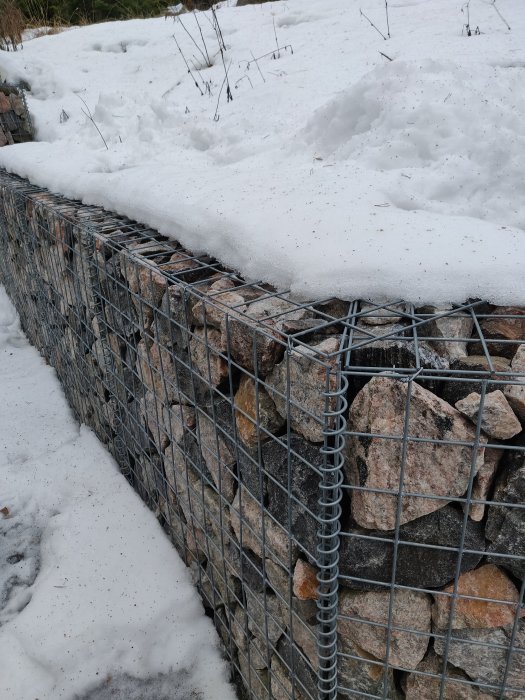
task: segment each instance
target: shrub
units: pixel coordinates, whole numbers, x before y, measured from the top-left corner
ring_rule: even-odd
[[[25,27],[25,19],[22,13],[13,0],[0,0],[0,49],[7,50],[17,50],[22,43],[22,33]]]

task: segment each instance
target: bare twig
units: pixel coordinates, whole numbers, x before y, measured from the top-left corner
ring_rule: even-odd
[[[85,116],[89,119],[96,129],[100,136],[107,150],[109,150],[108,145],[97,124],[96,123],[89,107],[85,101],[81,96],[77,94],[77,96],[82,102],[86,108],[87,112],[83,109],[81,110]]]
[[[388,38],[391,38],[390,32],[389,21],[388,2],[388,0],[385,0],[385,10],[386,14],[387,32]]]
[[[271,51],[249,61],[243,60],[238,63],[246,63],[245,67],[249,70],[250,65],[255,62],[257,64],[258,61],[268,56],[275,56],[275,51]],[[290,49],[291,54],[294,54],[292,45],[288,44],[279,48],[279,51],[286,51]],[[253,52],[252,55],[253,57]]]
[[[381,55],[390,61],[393,61],[393,59],[384,53],[380,51],[379,50],[380,55]]]
[[[207,47],[203,34],[200,24],[198,20],[197,14],[194,9],[193,13],[195,20],[197,24],[203,45],[205,50],[207,62],[207,67],[211,67],[212,64],[210,60],[208,52]]]
[[[216,32],[219,43],[219,47],[222,47],[223,50],[226,51],[226,47],[220,26],[216,12],[215,8],[212,5],[211,11],[213,18],[213,25]]]
[[[511,31],[511,27],[508,23],[506,19],[504,18],[496,5],[496,0],[490,0],[492,1],[488,3],[492,5],[492,6],[498,15],[509,31]]]
[[[276,31],[275,21],[275,17],[272,17],[273,21],[273,26],[275,41],[277,49],[277,58],[280,58],[279,48],[279,44]]]
[[[231,60],[227,70],[225,67],[225,76],[222,83],[217,100],[216,108],[215,113],[213,117],[214,121],[219,121],[220,116],[218,112],[219,108],[220,98],[225,85],[228,81],[228,72],[231,66]],[[229,85],[228,88],[229,91]],[[230,93],[231,96],[231,90]]]
[[[362,10],[361,8],[360,10],[360,15],[366,19],[369,23],[381,36],[385,41],[387,40],[387,36],[384,35],[378,28]]]
[[[180,53],[187,68],[187,70],[191,77],[195,85],[201,94],[201,96],[205,95],[201,88],[193,74],[184,54],[180,46],[177,41],[177,40],[174,34],[173,36],[174,40]]]
[[[252,58],[256,65],[261,77],[264,83],[265,82],[266,82],[258,63],[258,61],[255,57],[252,51],[251,52]]]
[[[209,62],[209,57],[208,59],[203,51],[187,28],[185,26],[180,17],[178,17],[178,20],[181,25],[186,33],[190,38],[193,43],[201,55],[205,64],[209,67],[212,65]]]

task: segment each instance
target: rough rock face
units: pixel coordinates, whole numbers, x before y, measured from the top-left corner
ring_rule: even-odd
[[[475,321],[470,314],[455,314],[440,316],[438,315],[450,311],[452,307],[431,307],[417,310],[436,315],[427,322],[418,327],[418,335],[422,337],[432,337],[429,343],[440,355],[446,357],[451,362],[467,355],[467,343],[453,339],[470,339]]]
[[[380,308],[376,309],[374,304],[371,304],[362,302],[360,309],[361,316],[359,317],[361,322],[368,325],[377,326],[396,323],[402,320],[402,316],[398,315],[401,314],[406,313],[406,306],[403,304],[393,304],[385,308]]]
[[[292,429],[313,442],[322,442],[324,438],[323,431],[325,422],[323,415],[326,410],[333,411],[335,407],[335,399],[331,399],[327,402],[323,392],[336,390],[336,377],[333,373],[327,376],[326,364],[335,371],[338,361],[337,357],[326,359],[322,356],[338,352],[341,340],[339,336],[329,337],[314,347],[294,349],[289,356],[274,368],[267,378],[268,383],[274,391],[270,390],[270,394],[282,418],[287,418],[289,408]],[[288,382],[290,389],[290,401],[287,401]]]
[[[470,678],[480,685],[484,683],[499,686],[503,683],[507,662],[507,657],[513,627],[507,628],[467,629],[455,630],[449,648],[448,660],[451,664],[464,670]],[[514,653],[508,675],[506,686],[521,689],[514,691],[507,689],[502,696],[507,700],[523,700],[523,681],[525,677],[525,655],[521,653]],[[525,622],[521,621],[518,627],[514,643],[515,648],[525,648]],[[443,656],[445,643],[443,638],[436,638],[434,642],[435,651]],[[496,690],[487,689],[485,691],[500,698],[500,693]]]
[[[416,671],[425,674],[432,674],[437,677],[427,675],[409,674],[403,682],[406,700],[436,700],[440,696],[443,668],[443,660],[432,651],[417,665]],[[446,679],[443,700],[491,700],[493,696],[486,694],[474,685],[466,674],[448,663],[446,671]]]
[[[481,378],[489,378],[491,374],[491,370],[487,358],[483,355],[469,355],[469,356],[458,358],[451,363],[451,369],[455,373],[450,375],[455,381],[440,382],[440,395],[452,405],[474,392],[480,393],[482,389]],[[510,370],[510,362],[508,358],[496,356],[491,356],[491,361],[495,372],[502,373],[508,373]],[[490,384],[487,388],[487,394],[498,387]]]
[[[511,438],[521,432],[521,425],[504,395],[499,389],[486,395],[484,399],[483,410],[481,421],[481,429],[489,436],[497,439],[506,440]],[[481,395],[474,392],[456,403],[456,407],[460,412],[466,416],[475,424],[478,418],[481,401]]]
[[[491,488],[499,463],[503,455],[503,450],[496,448],[485,448],[484,462],[477,474],[474,481],[472,492],[472,499],[481,500],[487,500],[490,488]],[[483,519],[485,512],[485,503],[472,503],[469,511],[469,515],[472,520],[479,521]]]
[[[525,338],[525,309],[514,307],[497,307],[490,316],[482,320],[480,325],[486,340],[491,340],[488,344],[488,348],[491,355],[500,355],[505,357],[512,358],[516,352],[519,342]],[[515,316],[515,318],[505,318],[505,316]],[[497,340],[504,341],[498,343]]]
[[[402,525],[400,529],[400,540],[404,542],[414,542],[414,546],[399,544],[396,571],[396,582],[401,585],[429,588],[437,588],[445,585],[454,579],[457,562],[457,549],[463,526],[463,513],[451,506],[446,506],[418,519]],[[383,541],[386,538],[394,540],[394,531],[364,530],[352,529],[349,536],[341,536],[340,569],[342,575],[379,582],[390,583],[392,576],[393,554],[394,546]],[[482,526],[469,520],[465,532],[465,549],[483,552],[485,548],[485,542]],[[472,569],[480,562],[482,554],[464,554],[461,561],[462,572]],[[340,584],[354,588],[373,588],[374,584],[361,583],[343,578]],[[352,533],[363,534],[368,538],[351,537]]]
[[[494,565],[488,564],[459,576],[457,588],[457,595],[462,596],[456,600],[452,622],[452,629],[505,627],[513,624],[516,614],[520,596],[515,586],[505,573]],[[432,614],[434,626],[438,629],[443,630],[448,628],[452,605],[452,597],[436,594],[434,596],[434,604]],[[453,584],[443,589],[444,593],[453,594],[455,589]],[[503,601],[500,603],[487,601],[482,598]]]
[[[237,479],[235,473],[235,458],[224,438],[221,430],[217,428],[213,420],[204,413],[198,412],[197,417],[198,433],[202,455],[219,493],[223,495],[231,503],[235,494]]]
[[[387,642],[387,626],[389,612],[390,590],[363,592],[342,590],[339,599],[339,616],[338,624],[339,634],[344,638],[349,638],[355,644],[379,660],[386,660]],[[393,606],[393,626],[414,631],[392,630],[390,642],[389,664],[406,668],[415,668],[425,655],[429,643],[431,627],[431,598],[426,594],[404,589],[396,590]],[[347,619],[349,617],[359,618],[363,621]],[[381,623],[377,625],[369,623]]]
[[[293,579],[293,592],[300,600],[315,600],[319,598],[317,590],[318,586],[317,575],[317,570],[302,559],[298,559],[294,570]]]
[[[194,333],[190,341],[190,353],[194,371],[198,372],[199,376],[203,378],[205,383],[214,386],[220,385],[222,381],[228,377],[228,363],[224,356],[225,350],[222,336],[220,332],[212,328],[205,329],[197,328]]]
[[[285,422],[277,410],[274,402],[262,385],[257,385],[251,377],[244,375],[241,379],[239,388],[235,396],[236,418],[237,431],[240,438],[250,450],[255,448],[259,442],[266,442],[270,437],[269,433],[277,433]],[[256,428],[259,423],[259,429]]]
[[[222,328],[223,336],[228,339],[229,348],[233,359],[243,367],[255,373],[258,377],[265,376],[281,358],[284,353],[286,345],[281,334],[283,325],[286,321],[295,320],[301,320],[312,316],[312,312],[306,309],[297,309],[296,305],[276,297],[269,297],[250,304],[246,309],[250,318],[237,314],[233,312],[223,324]],[[254,366],[254,351],[257,358],[257,367]]]
[[[347,441],[345,471],[350,484],[373,489],[390,489],[394,495],[364,491],[352,491],[352,514],[357,523],[363,527],[387,530],[394,528],[396,521],[397,496],[400,478],[402,440],[350,436]],[[466,491],[471,471],[472,447],[439,443],[407,441],[403,491],[446,497],[442,500],[403,496],[400,524],[402,524],[443,507],[448,496],[459,497]],[[408,384],[378,375],[371,380],[356,397],[350,409],[349,431],[403,437]],[[409,435],[417,438],[452,441],[475,442],[475,429],[463,416],[447,403],[413,382],[410,400]],[[473,471],[477,471],[483,463],[483,450],[479,448]]]
[[[511,364],[511,370],[519,374],[515,380],[520,382],[518,384],[508,385],[503,390],[507,400],[521,421],[525,421],[525,343],[519,346]]]
[[[496,482],[493,498],[494,501],[509,505],[493,505],[489,507],[486,529],[486,537],[490,542],[487,551],[510,556],[504,557],[488,557],[489,561],[506,568],[520,580],[525,574],[525,509],[521,507],[511,507],[515,505],[522,506],[525,502],[525,456],[518,452],[507,456],[501,472]]]

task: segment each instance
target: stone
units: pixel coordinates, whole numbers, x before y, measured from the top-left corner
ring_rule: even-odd
[[[519,346],[511,364],[511,370],[519,374],[511,379],[517,383],[510,385],[506,385],[503,390],[506,398],[510,405],[521,421],[525,421],[525,343]]]
[[[317,557],[318,532],[319,526],[317,519],[309,513],[317,514],[319,510],[318,502],[320,495],[320,477],[317,471],[322,459],[318,446],[311,444],[298,435],[291,434],[288,444],[275,441],[266,442],[261,449],[264,474],[268,474],[266,487],[267,497],[267,510],[286,529],[291,525],[292,535],[309,558],[315,561]]]
[[[235,394],[236,422],[238,436],[249,449],[255,449],[258,444],[267,441],[271,436],[267,434],[277,432],[283,427],[285,420],[277,410],[274,402],[262,385],[256,383],[250,376],[244,375],[240,381],[239,388]]]
[[[152,391],[147,391],[144,397],[140,401],[140,407],[142,416],[151,434],[158,451],[161,452],[166,448],[170,441],[167,433],[163,419],[163,412],[167,409]]]
[[[449,505],[400,527],[395,579],[398,585],[426,588],[436,588],[444,586],[455,578],[459,544],[463,527],[463,514],[454,507]],[[384,590],[380,583],[391,583],[395,531],[345,529],[345,534],[341,535],[340,560],[341,585],[353,588],[377,589]],[[461,560],[461,572],[468,571],[479,564],[486,546],[481,524],[468,520],[465,531],[464,549],[481,553],[477,554],[464,553]]]
[[[498,448],[485,448],[484,462],[475,478],[472,491],[472,499],[483,501],[487,500],[499,463],[503,454],[503,450]],[[471,503],[469,511],[469,516],[472,520],[479,521],[483,519],[485,512],[485,503]]]
[[[244,591],[246,602],[246,608],[248,619],[248,627],[250,631],[258,641],[261,648],[266,649],[266,639],[274,647],[286,628],[285,620],[287,619],[286,612],[283,608],[279,599],[271,593],[257,593],[244,586]]]
[[[339,351],[341,340],[340,336],[332,336],[314,346],[296,348],[280,363],[272,371],[267,378],[270,394],[281,416],[286,419],[290,416],[291,426],[293,430],[312,442],[323,442],[326,419],[324,415],[326,411],[334,411],[336,406],[335,396],[326,400],[325,392],[333,392],[337,390],[337,378],[336,373],[339,363],[339,356],[326,357]],[[289,385],[289,402],[287,396]],[[333,427],[330,422],[327,427]]]
[[[268,557],[265,561],[265,569],[268,583],[272,589],[286,601],[290,599],[290,585],[291,581],[289,573],[281,566]]]
[[[250,494],[244,487],[240,487],[230,508],[231,524],[238,541],[243,547],[247,547],[259,557],[265,557],[270,558],[278,564],[287,566],[290,556],[293,564],[297,558],[297,546],[288,536],[285,529],[280,526]],[[264,528],[264,549],[263,546],[263,526]]]
[[[405,700],[437,700],[440,695],[443,667],[443,660],[431,650],[424,659],[420,662],[415,670],[420,673],[410,673],[403,681],[403,688],[405,692]],[[465,673],[447,663],[446,678],[443,700],[492,700],[493,696],[486,694],[472,684],[469,678]],[[432,674],[437,677],[425,674]]]
[[[484,396],[483,411],[481,422],[481,429],[489,436],[497,439],[508,440],[522,431],[521,425],[501,390],[496,390]],[[481,399],[481,395],[474,392],[455,404],[456,408],[464,415],[466,416],[475,424],[477,423]]]
[[[165,431],[170,442],[174,442],[178,444],[182,443],[185,435],[194,431],[196,424],[195,410],[189,406],[181,404],[174,404],[170,406],[164,406],[162,410],[162,418]]]
[[[338,628],[340,636],[349,638],[353,643],[379,660],[385,660],[387,647],[387,626],[389,614],[390,590],[361,592],[344,589],[339,592],[339,616]],[[399,588],[394,594],[392,625],[399,627],[414,630],[409,632],[393,629],[391,633],[388,661],[391,665],[414,669],[425,655],[429,644],[431,628],[431,597],[424,593]],[[363,620],[347,619],[351,617]]]
[[[298,559],[294,570],[293,579],[293,591],[295,596],[302,600],[317,600],[319,596],[317,590],[318,586],[317,575],[317,570],[307,562],[301,559]]]
[[[525,508],[522,507],[525,502],[525,456],[520,452],[505,453],[501,471],[496,480],[494,492],[492,500],[503,505],[489,505],[485,534],[490,543],[487,548],[488,560],[499,566],[503,566],[520,580],[525,576]],[[490,556],[490,552],[506,556]]]
[[[442,356],[447,358],[450,362],[467,356],[467,342],[459,339],[470,339],[474,326],[474,320],[471,314],[463,312],[456,312],[445,315],[439,315],[451,311],[453,307],[440,307],[430,306],[420,310],[418,308],[418,313],[434,314],[426,322],[418,326],[417,331],[419,337],[428,337],[433,338],[427,342]]]
[[[284,299],[272,296],[253,302],[247,306],[244,314],[235,311],[223,321],[222,328],[223,335],[227,340],[229,349],[234,360],[244,368],[254,372],[258,378],[266,376],[274,366],[282,357],[287,346],[286,339],[282,333],[282,327],[285,322],[292,320],[299,320],[312,317],[313,311],[300,307]],[[254,350],[257,360],[255,368],[254,361]]]
[[[367,383],[351,404],[348,430],[361,433],[397,436],[398,440],[375,437],[348,437],[345,449],[345,473],[350,484],[371,489],[390,489],[393,495],[368,491],[352,491],[352,516],[361,527],[388,530],[395,528],[401,464],[401,455],[408,387],[408,383],[377,375]],[[474,443],[475,430],[469,421],[446,402],[414,382],[410,397],[409,436],[423,438],[423,442],[407,441],[403,491],[445,497],[441,500],[403,495],[400,524],[408,522],[443,507],[447,497],[459,497],[466,491],[471,473],[472,448],[468,446],[424,442],[430,439]],[[474,475],[483,463],[483,448],[479,448],[474,466]],[[481,444],[486,441],[482,435]]]
[[[170,284],[162,298],[159,309],[155,314],[155,320],[154,327],[157,341],[166,348],[171,348],[178,354],[187,349],[189,345],[191,327],[194,320],[191,311],[192,297],[187,295],[184,286],[177,284]]]
[[[190,397],[179,388],[178,367],[175,363],[174,355],[157,343],[153,343],[149,348],[145,341],[141,340],[137,346],[137,353],[136,370],[139,378],[148,390],[152,392],[166,405],[176,403],[190,404]]]
[[[268,670],[258,671],[250,665],[251,655],[249,657],[247,652],[239,651],[238,658],[238,664],[242,679],[245,686],[250,692],[250,700],[266,700],[269,696],[269,688],[270,682]]]
[[[439,392],[443,399],[453,405],[473,392],[481,393],[482,389],[481,379],[490,379],[493,375],[487,358],[482,355],[469,355],[457,359],[451,362],[451,380],[442,382]],[[508,373],[510,369],[510,362],[506,357],[491,356],[491,362],[495,373]],[[496,389],[498,385],[487,385],[487,393]]]
[[[244,312],[246,308],[245,301],[241,287],[241,293],[235,292],[235,286],[232,280],[228,278],[221,278],[210,285],[200,300],[193,302],[192,311],[194,317],[200,325],[204,325],[211,326],[219,330],[223,327],[225,316],[233,312]]]
[[[293,697],[296,700],[308,700],[313,696],[308,696],[300,690],[299,678],[297,673],[292,675],[289,667],[287,667],[280,661],[278,655],[273,655],[271,662],[270,682],[271,692],[271,696],[273,700],[289,700]]]
[[[12,106],[10,102],[9,97],[6,95],[0,90],[0,114],[4,114],[12,110]]]
[[[207,414],[199,411],[197,417],[198,438],[203,458],[219,493],[231,504],[234,497],[237,484],[237,478],[235,472],[235,458],[224,438],[221,430]]]
[[[203,328],[196,328],[192,335],[190,342],[190,353],[193,366],[193,370],[197,372],[207,386],[217,387],[227,378],[229,373],[227,360],[225,356],[225,347],[220,331],[210,328],[206,330]]]
[[[504,628],[472,629],[466,628],[454,631],[448,650],[448,661],[455,666],[461,668],[478,685],[486,684],[501,686],[505,676],[508,654],[513,626]],[[506,681],[507,688],[502,695],[498,690],[486,689],[490,694],[510,700],[523,700],[525,692],[525,654],[518,652],[513,652],[511,659],[511,663]],[[514,643],[515,649],[523,649],[525,645],[525,624],[522,620],[518,625]],[[440,655],[444,654],[445,638],[435,637],[434,646],[436,653]],[[518,690],[508,690],[514,687]]]
[[[475,570],[463,574],[458,578],[457,591],[458,596],[469,596],[464,598],[457,598],[452,623],[452,629],[505,627],[513,624],[520,598],[519,592],[513,583],[503,571],[493,564],[487,564]],[[434,624],[437,629],[444,630],[448,629],[452,602],[452,598],[447,595],[441,595],[437,593],[434,596],[434,604],[432,614]],[[452,584],[443,589],[444,594],[454,594],[454,585]],[[500,603],[473,599],[485,598],[503,601]]]
[[[369,325],[376,326],[394,323],[398,323],[403,317],[398,314],[405,314],[407,311],[405,304],[391,304],[385,307],[376,308],[378,305],[371,303],[361,302],[359,320],[363,323]]]
[[[518,346],[525,338],[525,309],[518,307],[497,307],[492,314],[481,320],[480,324],[485,340],[490,342],[487,343],[488,349],[491,355],[500,355],[511,359],[515,354]],[[481,343],[473,347],[473,352],[476,352]],[[499,340],[504,342],[496,342]]]

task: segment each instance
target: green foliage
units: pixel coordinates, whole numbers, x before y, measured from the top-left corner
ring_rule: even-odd
[[[95,22],[118,19],[129,19],[135,17],[145,17],[159,14],[165,7],[167,3],[160,0],[16,0],[17,4],[27,18],[32,23],[54,23],[58,22],[71,23]]]

